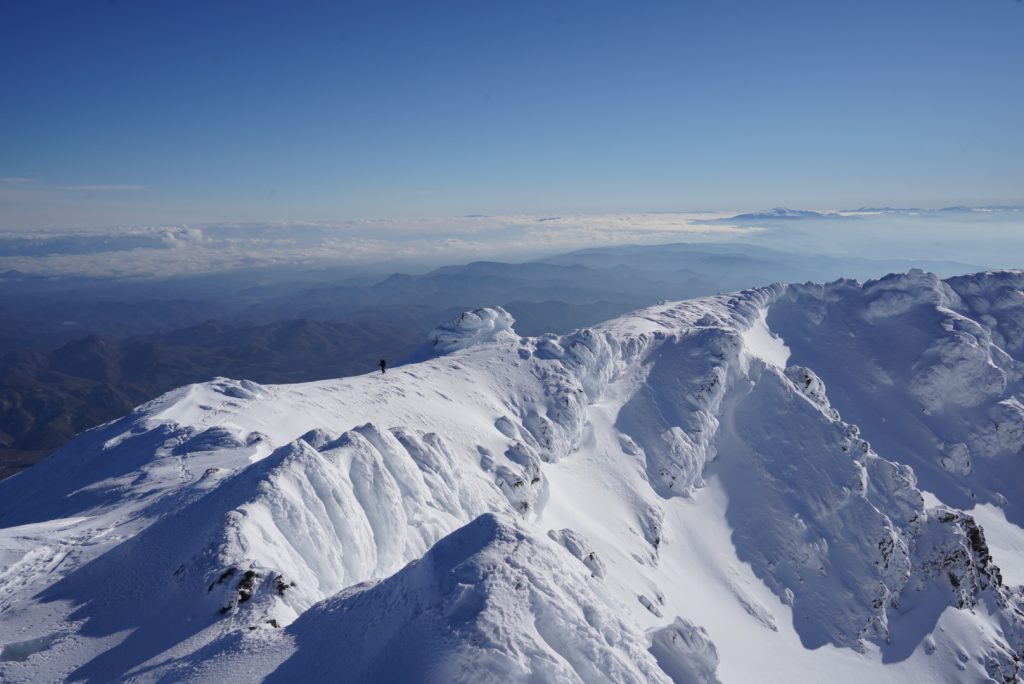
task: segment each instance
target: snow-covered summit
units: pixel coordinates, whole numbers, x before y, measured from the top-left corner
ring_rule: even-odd
[[[225,675],[241,663],[273,681],[331,680],[342,672],[349,681],[409,681],[410,672],[432,681],[513,681],[529,678],[551,681],[578,679],[647,682],[669,681],[656,662],[643,631],[613,613],[614,602],[583,564],[565,564],[564,551],[545,538],[535,538],[527,527],[510,515],[487,513],[437,542],[425,555],[386,580],[356,585],[310,609],[285,630],[284,637],[262,644],[271,647],[254,658],[244,642],[229,633],[215,647],[224,653],[214,667]]]
[[[475,344],[515,339],[515,334],[513,330],[514,318],[500,306],[494,306],[465,312],[449,322],[434,329],[430,335],[431,351],[436,354],[443,354],[466,348]]]
[[[872,281],[772,287],[652,307],[567,336],[519,337],[507,312],[497,308],[473,311],[434,331],[428,360],[364,376],[280,387],[223,379],[175,390],[113,423],[88,431],[40,465],[0,485],[0,678],[12,681],[121,679],[223,681],[318,679],[416,681],[1014,681],[1024,652],[1024,536],[1022,510],[1024,274],[1006,271],[949,279],[913,272]]]
[[[739,214],[726,220],[742,221],[747,220],[770,219],[830,219],[843,218],[844,216],[836,212],[825,212],[810,210],[793,209],[784,207],[776,207],[771,209],[762,211]]]

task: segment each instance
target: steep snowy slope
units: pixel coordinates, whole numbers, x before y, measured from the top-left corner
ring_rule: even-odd
[[[923,486],[949,504],[970,509],[976,502],[998,504],[1012,523],[1024,526],[1024,479],[1017,478],[1024,441],[1024,407],[1020,399],[1024,374],[1021,317],[1024,313],[1024,278],[1018,273],[999,273],[941,281],[931,274],[912,272],[906,276],[892,276],[863,285],[845,280],[825,286],[794,286],[771,311],[770,325],[790,342],[795,361],[815,368],[826,384],[832,401],[846,418],[859,425],[878,450],[890,458],[913,466]]]
[[[376,375],[276,387],[221,379],[171,392],[122,419],[83,434],[52,458],[0,486],[0,680],[230,681],[320,679],[343,681],[1015,681],[1024,655],[1024,521],[1021,516],[1024,448],[1024,274],[996,272],[947,280],[913,272],[867,283],[781,286],[653,307],[571,335],[520,338],[502,309],[473,311],[437,329],[417,362]]]

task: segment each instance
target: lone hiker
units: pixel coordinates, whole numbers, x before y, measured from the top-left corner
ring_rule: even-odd
[[[381,359],[379,362],[379,366],[382,374],[385,373],[386,369],[387,363],[385,359]]]

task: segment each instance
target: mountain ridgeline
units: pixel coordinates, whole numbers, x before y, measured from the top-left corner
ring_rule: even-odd
[[[588,249],[521,264],[482,262],[438,268],[426,274],[346,277],[337,269],[301,271],[285,269],[203,275],[177,279],[143,280],[52,278],[9,272],[0,275],[0,478],[18,471],[57,449],[78,432],[123,415],[139,404],[176,387],[220,376],[244,378],[263,383],[298,382],[364,373],[383,356],[396,363],[414,351],[437,322],[482,305],[500,305],[514,314],[520,334],[565,333],[662,300],[689,298],[742,288],[746,283],[835,278],[840,273],[876,275],[907,264],[795,254],[747,245],[681,244]],[[944,272],[963,272],[962,265],[936,263],[931,266]]]
[[[0,484],[0,677],[6,681],[431,681],[671,682],[818,681],[1018,681],[1024,649],[1024,272],[991,272],[945,279],[913,270],[871,281],[774,286],[647,307],[605,323],[561,334],[519,335],[512,314],[498,306],[465,313],[431,332],[408,365],[355,377],[286,385],[220,379],[178,388],[108,424],[85,432],[44,462]]]

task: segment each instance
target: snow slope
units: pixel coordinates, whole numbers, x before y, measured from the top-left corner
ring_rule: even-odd
[[[872,281],[771,287],[652,307],[571,335],[521,339],[503,309],[472,311],[435,330],[416,363],[364,376],[281,387],[222,379],[173,391],[117,421],[84,433],[53,457],[0,486],[0,680],[7,681],[511,681],[732,682],[765,681],[1016,681],[1024,651],[1024,497],[1024,390],[1024,273],[1003,271],[949,279],[913,272]]]

